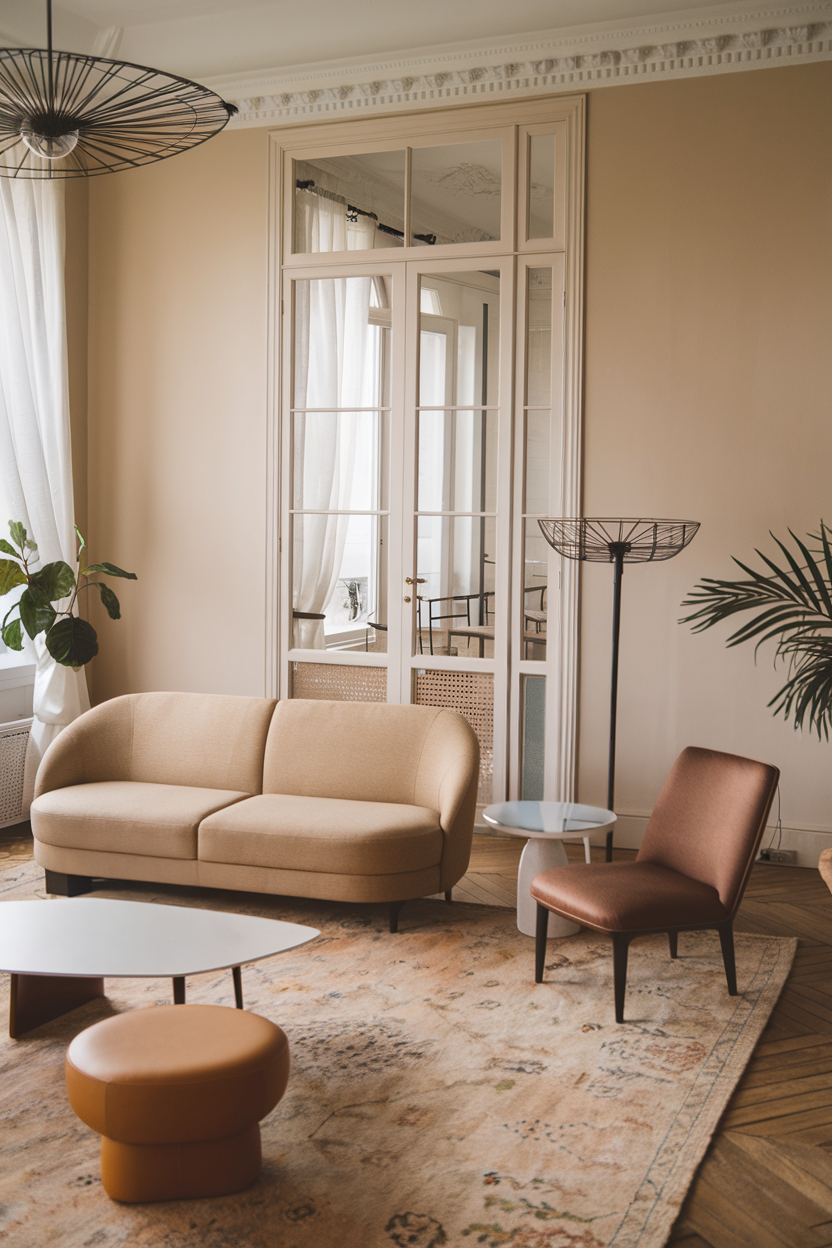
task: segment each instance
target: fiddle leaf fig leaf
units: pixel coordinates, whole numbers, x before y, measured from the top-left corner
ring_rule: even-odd
[[[102,603],[106,609],[111,619],[120,619],[120,605],[117,597],[113,591],[105,584],[100,582],[95,582],[96,586],[99,590]]]
[[[18,551],[9,543],[4,539],[0,539],[0,550],[4,553],[9,554],[16,558],[20,557],[19,551]]]
[[[33,639],[38,634],[49,629],[56,619],[56,612],[50,603],[43,603],[33,597],[27,588],[21,595],[18,603],[21,621],[29,637]]]
[[[0,596],[7,594],[10,590],[22,584],[26,584],[26,577],[18,563],[8,559],[0,559]]]
[[[127,579],[138,579],[136,574],[122,570],[114,564],[107,562],[101,562],[103,563],[91,564],[86,567],[85,572],[88,574],[96,572]]]
[[[12,539],[19,551],[23,552],[27,538],[27,531],[20,521],[15,522],[9,521],[9,529]]]
[[[74,573],[70,567],[63,561],[56,561],[46,565],[29,578],[29,592],[35,601],[44,604],[55,602],[67,597],[75,587],[76,581]]]
[[[68,616],[60,619],[48,631],[45,638],[47,649],[54,660],[61,665],[77,668],[87,664],[98,652],[97,631],[86,621],[76,616]]]
[[[16,619],[4,625],[1,633],[4,644],[11,650],[19,651],[23,649],[23,641],[21,623],[20,619]]]

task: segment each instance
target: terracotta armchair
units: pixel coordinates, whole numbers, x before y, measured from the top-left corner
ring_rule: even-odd
[[[612,939],[616,1022],[622,1023],[629,943],[638,936],[667,931],[672,959],[676,957],[678,931],[716,929],[719,934],[730,996],[737,993],[732,924],[764,831],[780,775],[778,768],[758,761],[711,750],[689,747],[678,757],[657,800],[637,856],[634,862],[573,865],[544,872],[534,879],[530,892],[537,902],[536,982],[543,982],[549,910],[595,931],[609,933]]]

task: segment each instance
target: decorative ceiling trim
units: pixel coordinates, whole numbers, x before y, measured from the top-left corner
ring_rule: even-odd
[[[205,83],[241,110],[228,128],[249,127],[430,108],[556,92],[725,73],[832,59],[832,1],[818,3],[771,6],[720,16],[677,18],[616,30],[605,26],[525,37],[522,42],[433,49],[371,62],[330,63],[282,71],[210,78]]]

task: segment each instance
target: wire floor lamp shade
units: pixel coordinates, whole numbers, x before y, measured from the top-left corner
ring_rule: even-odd
[[[186,151],[219,133],[237,110],[208,89],[186,79],[127,62],[52,50],[51,0],[47,2],[48,49],[0,49],[0,176],[16,178],[57,179],[92,176],[144,165]]]
[[[620,625],[621,588],[624,564],[662,561],[674,557],[690,543],[700,526],[699,522],[679,520],[661,520],[642,518],[550,518],[538,520],[539,525],[548,543],[563,556],[579,561],[612,563],[614,568],[610,718],[607,808],[614,811],[618,672]],[[607,832],[606,861],[612,861],[613,832]]]

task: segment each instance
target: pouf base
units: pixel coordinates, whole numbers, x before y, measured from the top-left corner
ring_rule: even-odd
[[[215,1140],[170,1144],[128,1144],[101,1137],[101,1173],[104,1190],[112,1199],[126,1203],[139,1203],[229,1195],[251,1186],[258,1178],[261,1167],[260,1125],[256,1123],[238,1134]]]

